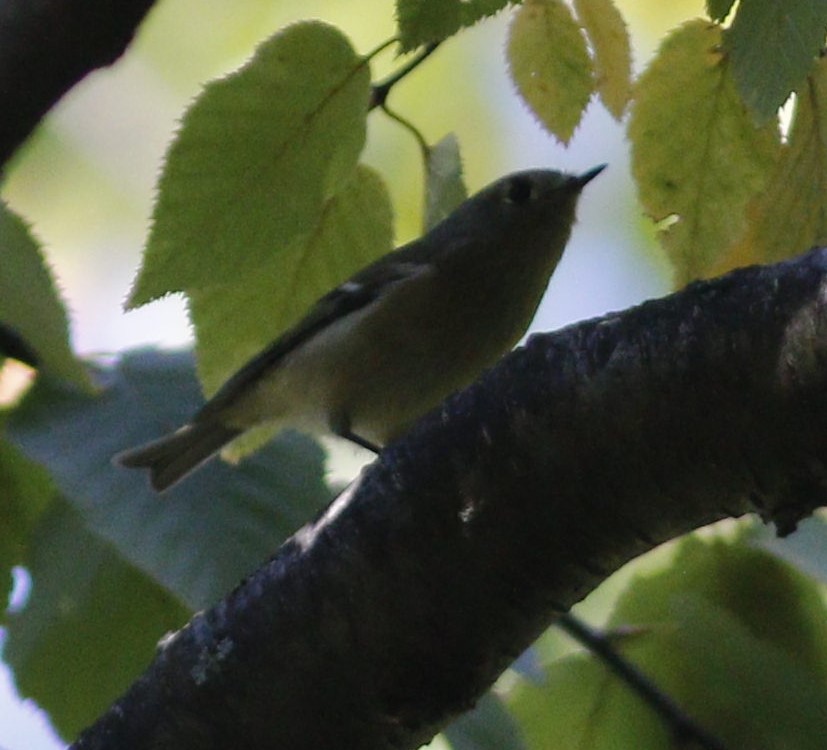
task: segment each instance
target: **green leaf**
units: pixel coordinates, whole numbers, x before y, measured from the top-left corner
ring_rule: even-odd
[[[580,120],[594,88],[592,68],[583,32],[573,17],[569,8],[562,0],[526,0],[516,13],[510,28],[507,52],[511,76],[521,95],[544,127],[566,144],[569,140]]]
[[[149,662],[162,635],[185,624],[190,612],[149,578],[125,562],[106,544],[86,529],[78,514],[63,501],[55,503],[39,524],[26,565],[32,580],[31,597],[22,611],[9,616],[4,658],[14,671],[16,686],[22,695],[33,698],[46,711],[63,737],[72,738],[123,692]]]
[[[801,749],[822,747],[827,718],[823,710],[827,696],[827,612],[819,589],[806,577],[765,552],[743,544],[690,537],[680,544],[671,568],[661,574],[636,580],[619,602],[611,623],[618,625],[637,625],[650,631],[631,641],[626,652],[689,711],[732,747],[773,748],[795,747]]]
[[[490,692],[479,700],[473,710],[464,714],[447,727],[443,733],[454,750],[523,750],[526,746],[519,726],[498,697]]]
[[[143,266],[129,303],[132,308],[170,292],[200,290],[229,279],[250,276],[277,255],[312,236],[322,218],[327,202],[350,180],[364,142],[370,82],[367,61],[356,55],[346,38],[331,26],[315,21],[290,25],[261,45],[252,59],[236,73],[209,84],[185,117],[180,132],[167,155]]]
[[[751,110],[756,122],[761,125],[774,118],[778,110],[794,89],[798,88],[818,57],[827,32],[827,3],[821,0],[742,0],[731,26],[724,34],[724,48],[731,58],[732,74],[741,95]]]
[[[323,452],[312,439],[289,432],[235,467],[215,459],[160,497],[152,491],[144,473],[112,465],[112,458],[117,452],[157,437],[187,421],[202,402],[190,355],[145,350],[125,354],[115,366],[98,372],[104,387],[97,397],[85,396],[47,380],[39,381],[9,421],[8,436],[30,458],[48,469],[59,489],[79,512],[90,531],[111,543],[126,560],[161,583],[191,609],[211,605],[264,560],[291,534],[331,498],[324,481]]]
[[[0,311],[0,322],[11,327],[38,359],[42,370],[84,387],[89,387],[89,379],[83,367],[71,350],[66,312],[55,287],[53,279],[37,244],[23,220],[17,216],[4,204],[0,202]]]
[[[648,710],[628,691],[618,687],[602,665],[591,657],[583,654],[575,654],[558,660],[548,666],[545,679],[540,683],[521,681],[508,697],[508,707],[520,726],[530,750],[544,750],[548,748],[587,748],[591,750],[617,750],[631,748],[638,750],[668,750],[668,731],[652,719]]]
[[[462,164],[457,137],[453,134],[448,134],[436,144],[428,148],[426,155],[426,174],[424,231],[428,231],[454,211],[468,196],[462,173]]]
[[[493,15],[507,5],[508,0],[396,0],[397,19],[402,53],[423,45],[443,40],[463,28],[470,26],[485,17]]]
[[[814,246],[827,243],[827,175],[824,170],[827,163],[827,58],[822,58],[798,93],[789,136],[782,148],[781,155],[764,191],[754,197],[747,208],[747,221],[744,234],[722,259],[715,271],[720,272],[753,263],[769,263],[793,256]]]
[[[755,750],[814,750],[823,746],[827,720],[824,710],[827,690],[827,611],[819,588],[798,572],[766,553],[736,541],[690,537],[678,544],[670,565],[658,573],[638,576],[619,600],[609,625],[616,628],[614,645],[687,713],[728,747]],[[674,745],[668,727],[624,685],[591,657],[580,654],[548,664],[545,684],[521,683],[507,701],[525,732],[531,748],[560,747],[587,747],[593,750],[625,748],[666,750]]]
[[[297,240],[278,254],[272,254],[250,271],[233,275],[231,282],[193,291],[190,295],[190,313],[198,331],[197,352],[199,374],[207,392],[212,393],[236,370],[302,317],[318,298],[348,278],[355,272],[392,249],[392,210],[384,183],[373,170],[360,165],[346,186],[327,202],[314,232]]]
[[[729,13],[736,0],[707,0],[706,5],[708,13],[711,19],[717,22],[722,22]]]
[[[710,22],[698,20],[685,24],[667,37],[647,71],[642,75],[637,86],[628,134],[632,144],[632,165],[641,200],[648,214],[657,221],[675,220],[659,233],[674,265],[678,285],[710,273],[725,251],[741,236],[745,225],[745,208],[750,199],[765,186],[781,148],[775,123],[756,129],[737,93],[720,50],[721,29]]]
[[[11,591],[12,581],[12,568],[23,563],[27,556],[32,532],[41,516],[49,506],[54,496],[54,490],[48,476],[42,469],[26,459],[8,442],[0,441],[0,601],[5,601]],[[4,608],[0,608],[0,624],[4,621]]]
[[[575,0],[574,8],[587,34],[594,53],[594,77],[599,96],[610,113],[617,119],[621,118],[630,98],[632,86],[631,82],[632,68],[631,45],[626,23],[612,0]]]

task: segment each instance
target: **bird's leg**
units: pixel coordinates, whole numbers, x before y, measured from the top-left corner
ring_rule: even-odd
[[[331,420],[330,424],[331,432],[336,435],[378,455],[381,451],[381,447],[360,436],[352,431],[349,417],[345,416],[340,416]]]

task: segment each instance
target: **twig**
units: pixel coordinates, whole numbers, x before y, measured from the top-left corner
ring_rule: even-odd
[[[687,743],[693,741],[706,750],[728,750],[722,742],[702,727],[634,665],[623,657],[612,645],[610,638],[587,625],[574,615],[568,613],[561,616],[556,624],[574,639],[601,659],[607,668],[614,673],[636,693],[671,727],[673,735],[678,746],[683,746]]]
[[[436,50],[441,42],[435,42],[428,45],[407,64],[394,73],[387,77],[385,80],[373,85],[369,109],[373,109],[384,104],[392,87],[416,68]]]

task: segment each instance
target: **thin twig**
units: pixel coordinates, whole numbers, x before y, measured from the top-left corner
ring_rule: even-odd
[[[556,624],[574,639],[601,659],[607,668],[614,673],[645,701],[671,728],[677,745],[682,746],[689,742],[693,741],[706,750],[728,750],[722,742],[702,727],[634,665],[623,657],[613,646],[610,639],[600,632],[590,627],[572,614],[568,613],[561,616]]]
[[[420,131],[411,122],[388,107],[387,104],[382,104],[381,109],[389,117],[410,132],[416,140],[420,148],[424,158],[427,159],[430,148]]]
[[[428,45],[407,64],[381,82],[374,84],[372,88],[371,99],[369,107],[371,109],[384,105],[388,95],[393,86],[415,69],[437,49],[441,42],[435,42]]]

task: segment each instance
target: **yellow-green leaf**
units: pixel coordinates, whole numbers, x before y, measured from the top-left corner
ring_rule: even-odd
[[[773,262],[802,252],[815,245],[827,243],[827,58],[821,58],[797,95],[796,106],[788,140],[783,148],[781,157],[765,190],[752,201],[748,207],[746,232],[721,261],[716,271],[723,272],[731,268],[748,264]]]
[[[325,203],[319,223],[314,232],[303,236],[282,251],[262,259],[255,270],[233,277],[229,283],[191,291],[190,296],[190,312],[197,331],[197,353],[199,374],[207,393],[215,391],[227,377],[299,319],[319,297],[349,277],[357,270],[392,249],[392,211],[385,186],[376,173],[361,165],[347,186]]]
[[[24,222],[0,201],[0,322],[9,327],[20,340],[21,346],[38,361],[40,367],[45,371],[84,387],[90,387],[88,375],[85,368],[71,350],[66,312],[46,263],[35,240]]]
[[[610,113],[617,119],[621,118],[631,95],[631,46],[627,27],[625,21],[612,0],[574,0],[574,8],[587,34],[593,50],[595,83],[599,96]]]
[[[594,88],[592,68],[583,31],[573,17],[569,7],[561,0],[527,0],[516,13],[510,29],[507,51],[511,75],[521,95],[542,124],[561,141],[568,142],[580,120]]]
[[[425,44],[439,41],[449,36],[487,16],[493,15],[507,4],[508,0],[396,0],[396,11],[402,52],[406,52]]]
[[[234,277],[252,275],[276,254],[313,234],[329,199],[350,179],[364,142],[370,82],[366,59],[357,56],[346,38],[337,29],[317,21],[292,24],[263,43],[245,66],[231,75],[209,84],[184,118],[182,128],[167,157],[143,265],[129,304],[134,307],[170,292],[200,290]]]
[[[816,584],[768,553],[720,538],[706,541],[691,536],[676,547],[672,564],[662,571],[640,575],[621,596],[610,622],[613,645],[642,670],[659,689],[727,748],[821,750],[827,728],[827,630],[823,595]],[[507,704],[517,719],[530,748],[581,748],[591,750],[663,750],[676,747],[669,725],[591,654],[580,652],[544,665],[544,680],[524,680],[508,693]]]
[[[632,167],[645,211],[656,221],[671,221],[660,235],[676,270],[676,281],[681,284],[710,273],[722,255],[744,231],[746,203],[765,186],[780,150],[776,124],[756,128],[735,88],[720,50],[721,28],[705,20],[690,21],[668,36],[637,85],[628,134],[632,145]]]

